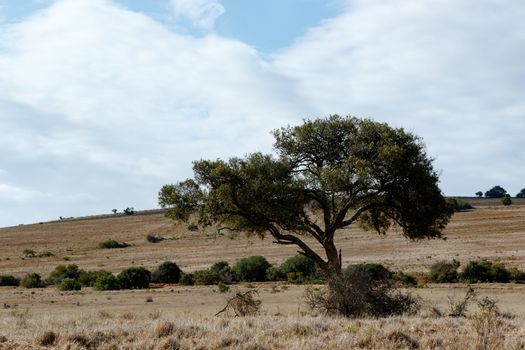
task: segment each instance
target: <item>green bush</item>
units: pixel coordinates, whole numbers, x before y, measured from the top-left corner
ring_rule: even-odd
[[[87,287],[93,287],[97,279],[100,275],[105,275],[110,274],[112,273],[103,270],[93,271],[85,271],[81,270],[78,280],[82,286]]]
[[[29,288],[41,288],[45,287],[45,283],[42,280],[40,275],[36,273],[31,273],[27,275],[21,280],[20,284],[22,287]]]
[[[121,289],[120,283],[116,276],[109,272],[101,271],[98,275],[95,282],[94,281],[93,287],[94,289],[99,291],[110,290],[117,290]]]
[[[486,282],[500,282],[504,283],[509,281],[511,277],[510,273],[502,263],[493,263],[489,261],[485,260],[479,261],[472,261],[467,264],[464,269],[460,276],[462,281],[469,283]]]
[[[351,274],[353,270],[354,271],[360,271],[365,273],[370,279],[375,281],[382,280],[391,280],[394,275],[389,269],[385,267],[381,264],[375,263],[366,263],[364,264],[360,264],[350,265],[346,268],[347,272]]]
[[[454,283],[458,281],[458,272],[459,262],[455,260],[451,261],[453,262],[441,261],[436,263],[431,266],[429,276],[429,281],[436,283]]]
[[[55,267],[55,268],[46,279],[46,283],[49,285],[54,285],[60,283],[64,278],[68,278],[78,280],[81,273],[77,265],[73,264],[66,265],[59,265]]]
[[[19,286],[20,284],[20,280],[17,278],[11,275],[0,275],[0,286]]]
[[[79,281],[75,279],[65,277],[67,278],[62,279],[58,285],[58,289],[62,291],[68,291],[81,290],[81,285]]]
[[[223,282],[219,282],[218,285],[218,289],[220,293],[224,293],[229,291],[230,287],[224,283]]]
[[[149,283],[151,279],[151,274],[148,270],[143,267],[132,266],[127,268],[120,272],[117,276],[121,289],[140,289],[149,288]]]
[[[269,281],[279,281],[286,280],[287,277],[280,268],[272,266],[268,268],[266,272],[266,279]]]
[[[403,286],[408,287],[414,287],[418,285],[417,279],[412,275],[408,273],[406,273],[402,271],[398,271],[394,276],[394,280],[402,284]]]
[[[266,273],[267,269],[271,266],[265,258],[261,256],[249,256],[251,257],[244,258],[238,261],[232,269],[236,278],[240,281],[266,281]]]
[[[315,263],[313,260],[303,255],[298,254],[298,255],[289,258],[281,264],[280,269],[287,277],[289,273],[300,273],[304,278],[313,277],[317,271]]]
[[[473,209],[472,205],[467,201],[455,198],[447,198],[447,200],[448,204],[452,207],[455,212],[458,212]]]
[[[177,264],[173,262],[167,261],[159,265],[159,267],[152,273],[151,278],[153,282],[162,283],[178,283],[181,275],[181,271]]]
[[[508,195],[504,196],[506,197],[501,198],[501,202],[504,206],[508,206],[512,204],[512,201],[510,196]]]
[[[525,282],[525,272],[515,267],[508,269],[510,276],[509,275],[510,280],[518,283],[522,283]]]
[[[224,261],[220,261],[218,262],[213,264],[210,269],[218,272],[220,279],[220,281],[224,283],[229,284],[232,282],[233,278],[233,273],[231,267],[230,267],[228,262]]]
[[[222,281],[220,275],[218,271],[211,269],[205,269],[207,270],[203,270],[195,271],[193,274],[193,278],[194,284],[199,285],[210,285],[217,284]]]
[[[107,241],[100,242],[98,245],[99,248],[104,249],[108,249],[125,248],[130,246],[128,243],[115,241],[116,240],[105,240]]]
[[[182,273],[179,282],[179,284],[184,285],[194,285],[194,283],[193,274],[190,274]]]

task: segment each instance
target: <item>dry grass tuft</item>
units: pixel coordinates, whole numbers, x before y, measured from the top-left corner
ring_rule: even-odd
[[[42,346],[50,346],[54,345],[57,341],[58,340],[58,336],[55,332],[51,331],[45,331],[45,332],[39,335],[36,339],[36,343]]]
[[[159,323],[155,326],[154,332],[156,337],[158,338],[162,338],[167,337],[173,334],[175,329],[175,325],[172,322],[164,321]]]
[[[411,337],[408,335],[400,331],[394,331],[390,333],[389,333],[387,337],[387,339],[395,345],[401,347],[411,349],[419,349],[420,347],[419,343]]]
[[[179,342],[174,338],[171,338],[167,339],[158,344],[158,346],[154,349],[157,350],[177,350],[181,349]]]

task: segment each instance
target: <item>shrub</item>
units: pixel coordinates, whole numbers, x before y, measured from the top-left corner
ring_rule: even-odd
[[[205,269],[207,270],[203,270],[195,271],[193,274],[193,278],[194,284],[199,285],[210,285],[219,283],[221,280],[219,272],[215,270],[211,269]]]
[[[164,240],[164,238],[158,235],[154,234],[149,234],[146,236],[146,240],[151,243],[158,243]]]
[[[78,280],[79,276],[80,276],[81,272],[78,268],[78,266],[74,264],[66,265],[60,265],[56,266],[54,270],[50,274],[46,280],[46,284],[53,285],[60,283],[64,278],[68,278]]]
[[[101,271],[98,275],[95,282],[94,281],[93,287],[94,289],[99,291],[110,290],[117,290],[121,289],[120,283],[116,276],[109,272],[103,272]]]
[[[69,278],[63,278],[58,285],[58,289],[62,291],[68,291],[81,290],[81,285],[79,281],[75,279]]]
[[[447,198],[448,203],[455,212],[458,212],[473,209],[472,205],[467,201],[455,198]]]
[[[513,268],[508,269],[509,275],[509,279],[515,282],[521,283],[519,282],[525,282],[525,272],[516,268],[517,267],[513,267]]]
[[[140,289],[149,288],[149,283],[151,279],[151,273],[146,269],[142,267],[138,267],[132,266],[121,271],[117,276],[117,278],[122,289]]]
[[[367,275],[368,275],[371,280],[389,280],[393,278],[394,274],[389,269],[385,267],[381,264],[373,263],[366,263],[364,264],[349,265],[346,269],[348,272],[352,271],[357,270],[361,271]]]
[[[218,272],[219,276],[221,282],[228,284],[232,283],[233,277],[233,273],[231,267],[230,267],[228,262],[224,261],[220,261],[213,264],[210,269]]]
[[[273,267],[269,267],[266,272],[266,279],[270,281],[281,281],[286,279],[287,277],[280,268],[275,267],[271,266]]]
[[[441,261],[436,263],[431,266],[429,276],[429,281],[436,283],[454,283],[458,281],[458,272],[459,262],[455,260],[451,261],[453,262]]]
[[[287,277],[290,273],[294,273],[296,276],[300,275],[305,278],[313,277],[317,271],[315,263],[313,260],[303,255],[299,255],[289,258],[281,264],[280,269]]]
[[[20,280],[17,278],[11,275],[0,275],[0,286],[19,286],[20,284]]]
[[[464,269],[460,276],[462,280],[469,283],[486,282],[500,282],[504,283],[509,281],[511,276],[510,272],[506,268],[502,263],[493,263],[489,261],[485,260],[479,261],[472,261],[467,264]]]
[[[414,287],[418,285],[417,279],[412,275],[404,272],[402,271],[398,271],[394,276],[394,280],[400,283],[404,286],[409,287]]]
[[[223,282],[219,282],[218,285],[218,289],[220,293],[224,293],[229,291],[230,287],[224,283]]]
[[[83,271],[81,270],[78,280],[81,285],[87,287],[93,287],[93,286],[97,279],[99,275],[104,274],[109,274],[109,272],[101,270],[97,271]]]
[[[40,253],[38,253],[37,257],[52,257],[55,255],[52,252],[48,251],[44,251]]]
[[[396,288],[391,279],[373,279],[370,273],[362,269],[352,267],[344,270],[341,276],[333,276],[328,279],[329,288],[321,289],[311,287],[307,289],[305,294],[306,302],[312,309],[333,315],[340,315],[348,317],[380,317],[410,313],[416,312],[420,306],[420,300],[408,294],[403,294]]]
[[[252,256],[239,260],[233,268],[233,271],[237,279],[241,281],[266,281],[266,270],[271,266],[265,258],[261,256]]]
[[[107,241],[100,242],[98,245],[99,248],[104,249],[108,249],[125,248],[130,246],[130,245],[124,242],[120,242],[113,240],[105,240]]]
[[[511,196],[507,195],[502,198],[501,197],[501,202],[504,206],[508,206],[512,204]]]
[[[31,258],[36,257],[36,252],[34,250],[30,249],[24,249],[23,251],[23,255],[26,257]]]
[[[133,207],[127,207],[127,208],[123,210],[123,213],[127,215],[134,215],[135,213],[135,211]]]
[[[194,283],[193,274],[190,274],[182,273],[179,282],[179,284],[184,285],[194,285]]]
[[[20,284],[22,287],[29,288],[41,288],[45,287],[45,283],[41,280],[41,276],[39,274],[35,273],[29,273],[31,274],[27,274],[21,281]]]
[[[152,281],[160,283],[178,283],[180,279],[181,271],[177,264],[173,262],[167,261],[159,265],[159,266],[152,274]]]

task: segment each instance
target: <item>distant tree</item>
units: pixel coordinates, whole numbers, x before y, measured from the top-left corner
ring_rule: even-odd
[[[483,196],[483,192],[482,191],[478,191],[477,193],[476,191],[476,196],[481,198]]]
[[[523,188],[517,195],[516,193],[516,198],[525,198],[525,188]]]
[[[133,207],[127,207],[127,208],[123,210],[124,214],[129,215],[134,215],[135,213],[135,211]]]
[[[498,186],[495,186],[489,190],[485,192],[485,197],[492,198],[500,198],[504,197],[507,193],[507,191],[503,188],[501,186],[497,185]]]
[[[159,204],[168,210],[165,215],[179,221],[194,221],[202,226],[214,225],[235,231],[242,231],[263,237],[269,233],[277,244],[296,245],[300,253],[312,259],[325,275],[335,278],[327,281],[343,278],[340,253],[335,244],[336,232],[355,224],[383,235],[393,225],[398,226],[407,238],[416,239],[440,237],[453,212],[438,187],[438,177],[420,139],[402,129],[394,129],[385,124],[354,118],[334,115],[327,119],[307,120],[303,125],[283,128],[274,132],[276,150],[279,157],[257,153],[225,161],[219,160],[194,162],[195,179],[186,180],[175,185],[164,185],[159,194]],[[308,241],[304,237],[311,237],[318,247]]]
[[[117,209],[112,209],[112,213],[115,214],[117,214]]]

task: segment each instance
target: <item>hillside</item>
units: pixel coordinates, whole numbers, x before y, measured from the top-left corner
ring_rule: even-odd
[[[177,225],[163,216],[162,211],[150,211],[131,216],[110,216],[92,217],[13,227],[0,229],[0,273],[21,276],[28,272],[37,272],[45,275],[59,263],[74,263],[85,269],[106,269],[116,272],[132,264],[142,265],[151,268],[166,260],[176,261],[185,271],[204,268],[219,260],[226,260],[232,263],[242,257],[252,255],[264,255],[271,263],[278,263],[295,253],[295,247],[274,245],[270,238],[262,240],[256,237],[217,235],[213,232],[190,232],[185,225]],[[504,207],[495,200],[480,199],[470,199],[476,209],[466,212],[456,213],[445,232],[446,240],[428,240],[413,242],[404,239],[399,233],[394,231],[383,237],[371,232],[365,232],[356,227],[342,231],[338,238],[338,245],[342,250],[344,263],[367,262],[380,262],[391,267],[415,271],[423,270],[436,261],[447,259],[455,259],[463,262],[477,258],[500,259],[510,266],[525,268],[525,225],[525,203],[519,200],[509,207]],[[128,243],[133,246],[123,249],[98,249],[98,243],[108,239],[112,239]],[[27,258],[23,253],[27,248],[37,253],[50,252],[55,256]],[[146,234],[157,234],[167,239],[159,243],[149,243],[146,239]]]

